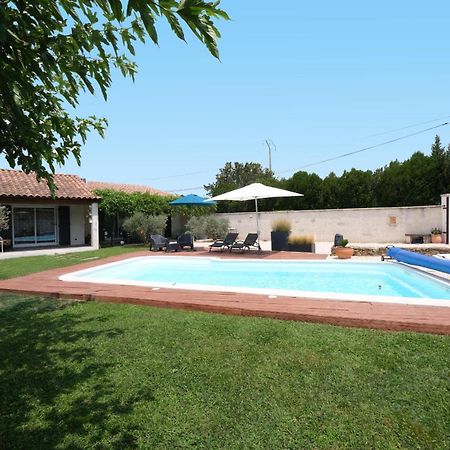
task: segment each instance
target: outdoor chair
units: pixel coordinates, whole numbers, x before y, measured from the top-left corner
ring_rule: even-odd
[[[256,233],[249,233],[245,239],[246,240],[240,240],[236,241],[231,245],[229,249],[229,250],[231,254],[232,250],[237,249],[242,250],[243,253],[246,249],[250,251],[250,248],[254,248],[260,251],[261,249],[258,242],[258,234]]]
[[[157,251],[166,249],[169,240],[163,236],[159,235],[151,235],[150,238],[150,250]]]
[[[189,247],[193,252],[194,248],[194,235],[191,233],[183,233],[182,235],[178,236],[177,241],[181,249],[184,249],[184,247]]]
[[[151,235],[150,238],[150,250],[158,251],[160,250],[164,250],[167,252],[171,250],[177,251],[181,248],[178,242],[176,241],[171,241],[167,238],[163,236],[159,235]]]
[[[222,240],[217,240],[213,242],[213,243],[209,245],[209,252],[211,252],[212,248],[220,248],[221,252],[222,252],[225,246],[228,250],[235,241],[238,235],[238,233],[228,233],[224,239]]]

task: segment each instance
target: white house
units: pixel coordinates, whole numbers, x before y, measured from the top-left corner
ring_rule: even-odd
[[[99,197],[92,193],[83,179],[76,175],[54,174],[54,180],[57,188],[56,197],[52,198],[50,190],[45,181],[38,182],[34,173],[27,174],[21,171],[0,169],[0,206],[6,206],[10,213],[9,228],[0,232],[0,236],[4,239],[5,249],[15,249],[51,247],[66,247],[90,245],[97,249],[99,245],[98,208]]]

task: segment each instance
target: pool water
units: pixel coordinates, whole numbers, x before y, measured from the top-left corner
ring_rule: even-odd
[[[437,304],[441,306],[450,306],[450,284],[406,267],[400,264],[375,262],[300,261],[226,259],[195,257],[145,256],[103,265],[65,275],[59,279],[70,281],[137,285],[153,287],[167,287],[171,288],[255,293],[259,294],[297,296],[318,298],[399,302],[399,299],[409,299],[408,303],[427,304]],[[413,301],[423,299],[428,301]]]

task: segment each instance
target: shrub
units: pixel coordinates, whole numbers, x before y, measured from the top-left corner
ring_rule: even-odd
[[[163,234],[164,232],[167,220],[167,216],[163,215],[150,215],[148,216],[141,212],[137,212],[123,222],[123,228],[126,232],[144,242],[147,243],[151,234]]]
[[[292,245],[300,245],[313,244],[314,242],[314,236],[312,235],[293,235],[288,238],[288,243]]]
[[[291,231],[291,222],[285,219],[280,219],[282,220],[278,220],[272,223],[272,230],[276,232],[286,232],[290,233]]]
[[[226,236],[225,235],[228,231],[229,223],[227,219],[218,217],[214,215],[210,215],[206,216],[199,216],[190,218],[186,225],[186,229],[194,234],[197,239],[203,239],[207,238],[216,239]]]
[[[4,229],[10,228],[9,227],[9,213],[5,206],[0,206],[0,231]]]
[[[194,216],[187,221],[186,226],[186,230],[190,232],[198,239],[203,239],[205,234],[204,223],[204,217]]]

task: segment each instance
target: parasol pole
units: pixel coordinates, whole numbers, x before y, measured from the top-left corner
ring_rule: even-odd
[[[260,234],[259,217],[258,204],[258,200],[255,196],[255,206],[256,214],[257,232],[257,236],[258,250],[261,250],[260,243]]]

